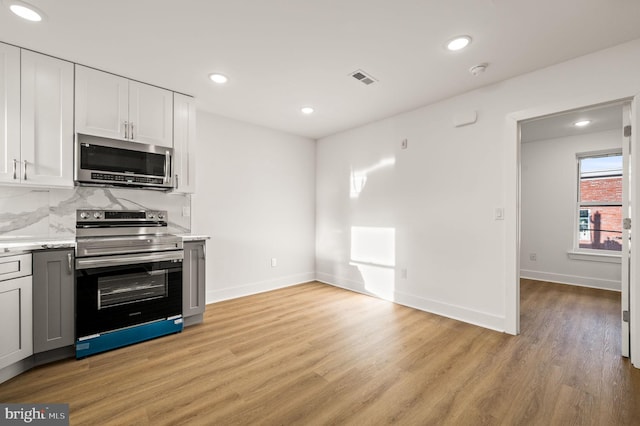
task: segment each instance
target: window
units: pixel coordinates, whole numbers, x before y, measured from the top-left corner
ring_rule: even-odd
[[[578,165],[577,233],[576,246],[580,249],[591,250],[622,251],[622,178],[623,160],[620,152],[613,152],[604,154],[578,156]]]
[[[579,208],[579,242],[585,242],[590,241],[589,221],[591,210],[587,209]]]

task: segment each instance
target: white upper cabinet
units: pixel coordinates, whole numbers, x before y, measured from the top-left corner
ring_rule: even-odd
[[[0,82],[1,144],[0,182],[44,186],[73,186],[73,64],[44,55],[0,44]]]
[[[133,81],[111,74],[76,64],[76,132],[79,133],[138,142],[173,148],[173,99],[171,91]]]
[[[21,171],[20,175],[21,183],[43,186],[73,186],[73,79],[74,71],[72,63],[29,51],[22,50],[21,91],[21,154],[20,159]]]
[[[191,193],[195,192],[195,156],[196,134],[196,110],[194,98],[176,93],[174,94],[174,192]]]
[[[129,81],[129,105],[130,137],[135,141],[167,147],[173,147],[173,92],[138,82]]]
[[[76,102],[75,109],[76,131],[80,133],[117,139],[128,138],[128,80],[115,75],[76,65]]]
[[[0,43],[0,182],[10,182],[14,180],[14,166],[15,168],[15,178],[18,179],[18,162],[20,158],[20,48]]]

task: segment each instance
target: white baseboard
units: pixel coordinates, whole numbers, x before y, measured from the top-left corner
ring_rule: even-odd
[[[577,286],[601,289],[615,291],[621,291],[621,282],[619,281],[577,276],[526,270],[520,270],[520,276],[521,278],[552,282],[556,283],[573,285]]]
[[[467,323],[494,330],[504,332],[506,318],[462,307],[419,296],[394,291],[391,302],[438,315]],[[365,289],[363,284],[352,280],[336,277],[329,274],[321,273],[316,273],[316,280],[333,286],[369,295],[375,297],[380,297],[370,292]]]
[[[208,304],[217,302],[251,295],[265,292],[287,287],[308,282],[315,280],[315,272],[309,272],[280,277],[275,279],[239,285],[239,286],[228,287],[211,291],[207,291],[206,298],[206,303]]]

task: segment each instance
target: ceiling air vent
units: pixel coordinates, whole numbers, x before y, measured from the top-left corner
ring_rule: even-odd
[[[357,70],[353,72],[350,75],[354,78],[366,85],[370,85],[378,80],[361,70]]]

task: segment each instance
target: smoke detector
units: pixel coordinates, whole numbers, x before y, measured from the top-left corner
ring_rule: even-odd
[[[487,63],[481,63],[470,68],[469,71],[473,76],[477,76],[485,72],[488,65]]]
[[[361,82],[366,85],[369,85],[378,81],[378,80],[374,78],[374,77],[360,69],[359,69],[349,74],[351,75],[350,76]]]

